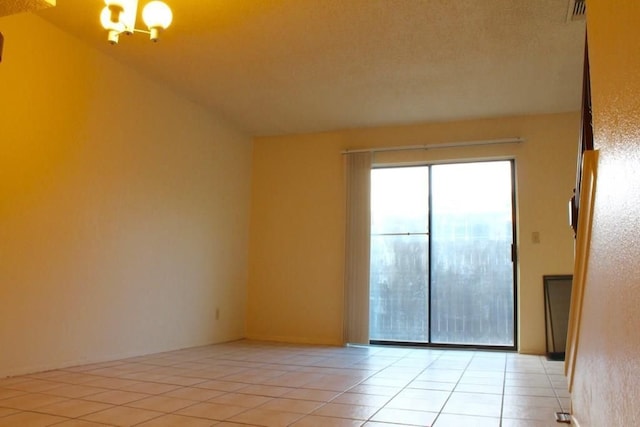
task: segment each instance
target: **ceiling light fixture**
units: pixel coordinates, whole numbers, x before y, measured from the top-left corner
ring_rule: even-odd
[[[108,32],[108,41],[112,44],[117,44],[121,33],[130,35],[136,32],[149,34],[151,41],[157,42],[161,31],[169,27],[172,21],[172,12],[168,5],[161,1],[152,1],[146,4],[142,12],[142,18],[149,30],[135,29],[138,5],[138,0],[105,0],[106,7],[102,11],[100,17],[101,24]]]

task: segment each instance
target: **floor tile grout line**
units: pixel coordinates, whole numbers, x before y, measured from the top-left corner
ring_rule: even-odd
[[[501,406],[500,413],[499,426],[502,427],[503,422],[504,410],[504,404],[506,388],[506,378],[509,355],[505,356],[504,364],[504,368],[502,372],[503,376],[502,387],[502,391]]]
[[[385,404],[372,414],[362,425],[364,425],[368,422],[373,420],[371,419],[376,416],[379,412],[385,408],[387,404],[395,398],[407,388],[408,384],[410,384],[425,371],[438,360],[442,357],[442,353],[434,353],[438,356],[426,366],[406,385],[399,391],[395,394],[389,397]],[[408,357],[405,356],[397,360],[402,360]],[[392,365],[386,366],[388,367]],[[445,403],[446,405],[446,400]],[[435,423],[435,418],[434,421]]]
[[[568,408],[564,408],[564,406],[561,401],[557,391],[556,387],[550,377],[549,374],[547,367],[545,363],[543,363],[543,368],[548,379],[552,390],[553,390],[554,395],[558,404],[558,406],[561,412],[569,412]]]
[[[454,386],[450,392],[449,395],[441,407],[433,421],[432,426],[435,425],[442,414],[442,412],[445,407],[462,379],[471,362],[476,355],[476,354],[475,350],[473,355],[469,360],[465,367],[462,371],[462,373],[458,379]]]
[[[268,382],[290,374],[311,375],[330,376],[334,375],[339,376],[343,374],[348,377],[356,378],[358,382],[347,388],[333,389],[334,396],[317,403],[322,406],[335,401],[358,386],[374,377],[378,376],[382,379],[393,379],[392,369],[397,369],[405,380],[393,395],[385,396],[384,403],[377,403],[375,412],[364,422],[369,421],[393,399],[401,393],[410,389],[413,382],[431,368],[447,369],[447,365],[434,366],[445,360],[452,361],[451,368],[457,370],[462,367],[460,376],[450,389],[439,391],[446,391],[447,397],[434,418],[434,424],[443,413],[443,410],[461,384],[465,383],[464,377],[472,371],[493,371],[502,375],[502,390],[500,414],[500,421],[502,425],[506,400],[507,370],[514,374],[514,378],[520,375],[526,380],[526,375],[543,374],[547,385],[552,391],[557,407],[563,408],[563,404],[560,398],[560,388],[555,365],[547,364],[539,356],[534,359],[525,359],[521,362],[517,357],[506,353],[503,357],[502,371],[495,371],[495,364],[491,364],[493,368],[484,369],[473,362],[481,360],[482,353],[475,351],[469,355],[465,350],[464,358],[465,362],[463,367],[459,363],[463,358],[446,357],[452,353],[438,351],[430,356],[426,361],[421,357],[415,357],[410,351],[399,354],[381,351],[358,355],[334,353],[333,363],[317,363],[318,358],[312,357],[312,350],[300,350],[296,348],[289,353],[277,352],[287,359],[294,359],[296,364],[294,369],[282,369],[286,364],[281,363],[277,364],[271,363],[274,356],[270,356],[269,363],[255,364],[256,355],[251,355],[247,357],[236,357],[228,352],[224,355],[226,363],[219,366],[220,359],[216,355],[208,354],[201,352],[197,355],[184,354],[184,357],[167,355],[173,366],[186,364],[183,372],[167,370],[169,373],[156,379],[151,376],[144,379],[122,378],[126,376],[151,371],[145,368],[139,371],[131,367],[121,370],[114,369],[110,374],[108,370],[97,376],[87,371],[68,373],[111,379],[126,379],[139,384],[153,384],[157,383],[173,386],[170,390],[160,392],[147,388],[145,397],[118,404],[103,402],[112,407],[122,407],[142,409],[131,405],[140,400],[155,397],[174,397],[166,395],[172,391],[190,388],[203,390],[208,389],[197,386],[208,381],[222,381],[239,385],[273,387],[287,387],[292,392],[303,389],[307,390],[330,391],[326,387],[308,388],[311,382],[297,382],[293,385],[284,383],[269,384]],[[22,394],[15,397],[26,395],[42,395],[53,396],[61,399],[58,403],[73,400],[96,402],[88,399],[92,396],[105,392],[125,392],[129,391],[122,388],[113,388],[105,389],[86,384],[86,381],[72,381],[71,377],[36,377],[28,376],[26,381],[35,380],[56,385],[56,387],[39,392],[26,391],[6,388]],[[187,365],[192,361],[205,359],[211,362],[211,367],[221,368],[223,373],[225,366],[235,371],[216,377],[197,376],[197,371],[207,369]],[[239,390],[227,390],[215,390],[221,394],[203,401],[184,399],[191,401],[190,405],[167,412],[155,410],[157,416],[147,421],[172,414],[178,415],[181,410],[191,407],[200,403],[217,403],[212,401],[217,397],[234,393],[250,395],[254,393],[243,393]],[[102,390],[80,396],[71,397],[56,394],[55,390],[67,386],[82,386],[85,385]],[[175,383],[162,382],[162,378],[179,377],[185,375],[193,375],[195,379],[202,380],[195,383]],[[60,416],[55,414],[44,412],[46,405],[30,410],[10,409],[15,412],[28,412],[45,413],[52,416]],[[373,362],[369,368],[361,369],[353,360],[363,361],[368,359]],[[230,378],[234,375],[240,375],[244,372],[249,373],[254,370],[258,378],[253,378],[249,375],[245,378]],[[254,406],[245,408],[236,415],[265,406],[267,401]],[[130,361],[111,362],[110,366],[130,366]],[[297,421],[313,413],[306,413],[295,412]],[[260,376],[260,370],[264,370],[269,374],[273,371],[278,371],[275,375],[269,375]],[[280,398],[288,398],[284,395],[280,396],[268,395],[269,401]],[[312,363],[306,364],[300,358],[310,356]],[[71,419],[80,419],[96,412],[90,412]],[[411,369],[414,363],[420,364],[419,369]],[[158,366],[159,373],[167,364]],[[2,417],[15,415],[15,413],[7,413]],[[259,353],[265,353],[265,349],[261,348]],[[238,349],[234,353],[241,355]],[[34,383],[37,389],[39,383]],[[471,388],[466,391],[472,392]],[[313,371],[320,368],[318,372]]]

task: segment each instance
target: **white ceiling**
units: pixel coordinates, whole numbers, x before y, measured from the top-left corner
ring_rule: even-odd
[[[155,45],[143,34],[122,38],[118,46],[109,45],[97,19],[104,0],[57,0],[57,7],[39,11],[39,15],[98,49],[184,94],[252,135],[288,134],[433,121],[573,111],[579,111],[585,23],[566,20],[569,0],[165,0],[174,11],[174,22]]]

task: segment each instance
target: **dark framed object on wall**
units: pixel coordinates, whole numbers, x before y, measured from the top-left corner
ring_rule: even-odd
[[[583,66],[583,83],[581,115],[581,122],[578,146],[576,177],[576,182],[573,195],[571,198],[569,206],[569,220],[574,232],[574,238],[577,231],[577,227],[583,164],[583,157],[585,151],[594,149],[593,123],[592,116],[592,108],[590,84],[590,71],[588,49],[587,38],[585,34],[584,68]]]
[[[545,306],[545,323],[546,353],[548,358],[552,360],[564,360],[566,349],[572,286],[573,275],[544,275],[543,279]]]

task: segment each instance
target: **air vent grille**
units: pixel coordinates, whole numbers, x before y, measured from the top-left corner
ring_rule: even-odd
[[[567,21],[575,21],[584,20],[586,16],[586,0],[569,0],[569,4],[567,17]]]

